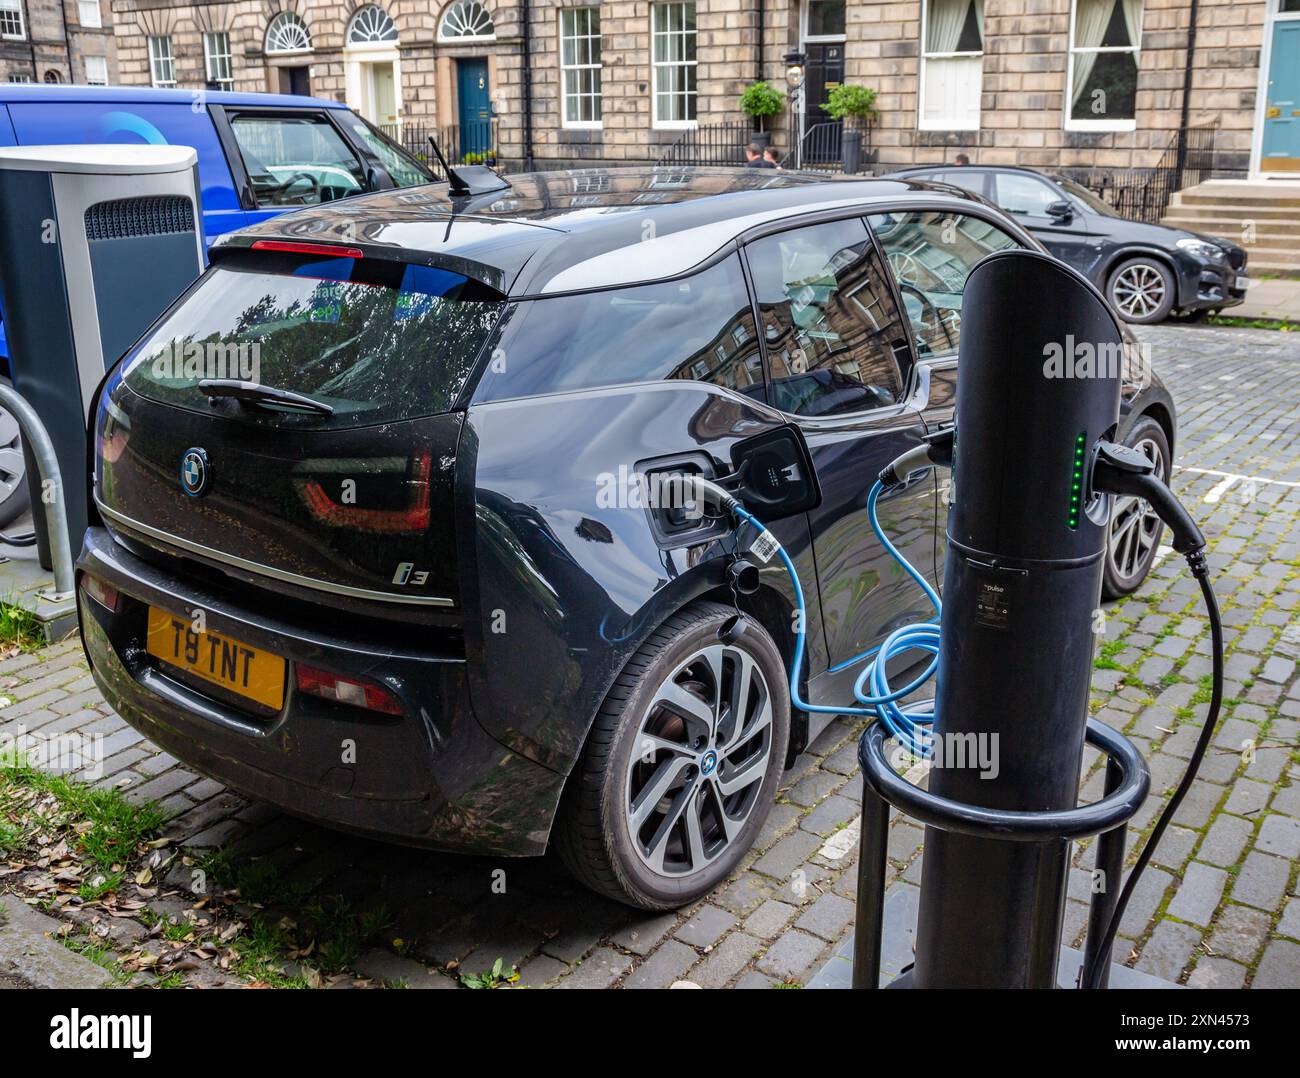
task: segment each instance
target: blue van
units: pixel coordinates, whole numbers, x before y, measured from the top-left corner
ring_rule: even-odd
[[[425,166],[342,103],[297,96],[199,90],[11,84],[0,86],[0,146],[111,143],[175,144],[197,150],[205,237],[209,244],[221,234],[257,223],[282,212],[366,192],[429,183],[433,178]],[[27,507],[28,498],[16,423],[0,408],[0,527],[12,521]],[[0,310],[0,377],[10,378],[7,344]]]

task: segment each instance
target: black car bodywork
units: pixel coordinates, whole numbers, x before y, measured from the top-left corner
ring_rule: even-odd
[[[345,245],[362,264],[422,265],[457,274],[499,297],[505,311],[469,362],[445,367],[435,402],[394,418],[332,430],[327,420],[239,412],[231,402],[175,405],[134,391],[123,377],[140,348],[108,376],[96,404],[92,523],[77,569],[117,589],[115,610],[79,592],[83,640],[96,679],[113,708],[160,746],[230,786],[313,819],[395,840],[453,850],[532,856],[543,852],[563,789],[597,711],[629,657],[670,614],[703,597],[732,602],[724,577],[727,534],[719,524],[598,495],[612,475],[686,470],[722,474],[736,442],[793,420],[770,402],[766,378],[743,390],[696,379],[689,370],[663,379],[566,387],[529,383],[529,367],[510,364],[536,335],[522,329],[550,305],[618,280],[689,286],[693,277],[736,258],[740,245],[797,226],[893,211],[965,215],[1036,248],[1030,235],[979,200],[914,181],[828,180],[745,170],[627,170],[511,176],[509,190],[454,200],[439,186],[369,196],[280,217],[217,245],[206,279],[228,267],[317,258],[312,245]],[[872,477],[954,413],[957,356],[926,355],[905,318],[897,349],[903,389],[869,408],[798,416],[824,491],[817,510],[773,524],[809,591],[806,697],[825,704],[850,699],[854,670],[834,667],[901,624],[932,615],[923,596],[902,574],[890,571],[862,513]],[[282,708],[260,712],[160,663],[146,648],[148,606],[184,618],[201,611],[209,630],[282,656],[291,664]],[[936,581],[943,560],[941,485],[930,472],[881,501],[881,523],[915,564]],[[382,714],[305,694],[294,686],[297,663],[371,681],[398,701],[397,714]],[[784,572],[771,564],[745,605],[789,658],[792,597]],[[1153,376],[1126,386],[1121,430],[1145,413],[1174,435],[1172,400]],[[375,477],[359,502],[386,516],[358,522],[314,491],[342,469]],[[190,447],[203,447],[211,463],[210,487],[197,499],[181,488],[179,465]],[[814,738],[830,716],[795,714],[789,758]],[[763,319],[752,297],[742,318]],[[890,304],[906,308],[893,282]]]
[[[1150,256],[1169,268],[1178,284],[1171,309],[1186,312],[1223,309],[1242,304],[1246,295],[1247,253],[1241,246],[1220,238],[1171,227],[1125,219],[1096,195],[1066,177],[1018,167],[935,165],[900,170],[895,176],[951,184],[981,196],[1010,214],[1051,253],[1085,275],[1104,292],[1113,271],[1125,261],[1138,256]],[[1023,187],[1014,193],[1001,190],[1002,176]],[[1037,199],[1031,185],[1043,187],[1044,194]]]

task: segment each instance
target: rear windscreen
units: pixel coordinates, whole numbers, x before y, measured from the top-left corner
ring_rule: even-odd
[[[133,391],[163,403],[265,421],[268,415],[297,426],[337,428],[395,421],[445,412],[452,407],[484,343],[505,306],[501,293],[449,269],[379,260],[250,254],[225,259],[209,272],[128,358],[123,378]],[[330,416],[279,409],[274,405],[251,407],[226,397],[210,402],[198,384],[205,379],[235,379],[304,395],[333,409]]]

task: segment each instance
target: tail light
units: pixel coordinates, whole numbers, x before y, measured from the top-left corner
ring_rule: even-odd
[[[299,486],[300,495],[315,519],[329,525],[380,534],[392,534],[422,532],[428,528],[431,517],[429,484],[432,462],[432,455],[426,451],[410,462],[409,482],[415,489],[414,498],[408,507],[396,510],[369,509],[335,502],[315,479]]]
[[[401,703],[393,692],[384,686],[371,681],[336,674],[299,663],[295,666],[297,691],[343,704],[392,715],[403,715]]]
[[[117,589],[95,576],[88,574],[83,574],[81,581],[81,589],[88,597],[110,612],[116,613],[120,604],[121,596]]]

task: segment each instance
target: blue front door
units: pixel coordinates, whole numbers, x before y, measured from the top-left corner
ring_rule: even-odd
[[[490,90],[488,78],[488,68],[486,59],[462,59],[457,61],[459,144],[458,148],[462,160],[470,154],[486,156],[492,151]]]
[[[1265,115],[1260,167],[1263,172],[1300,172],[1300,18],[1283,18],[1275,22],[1273,29],[1265,107]]]

